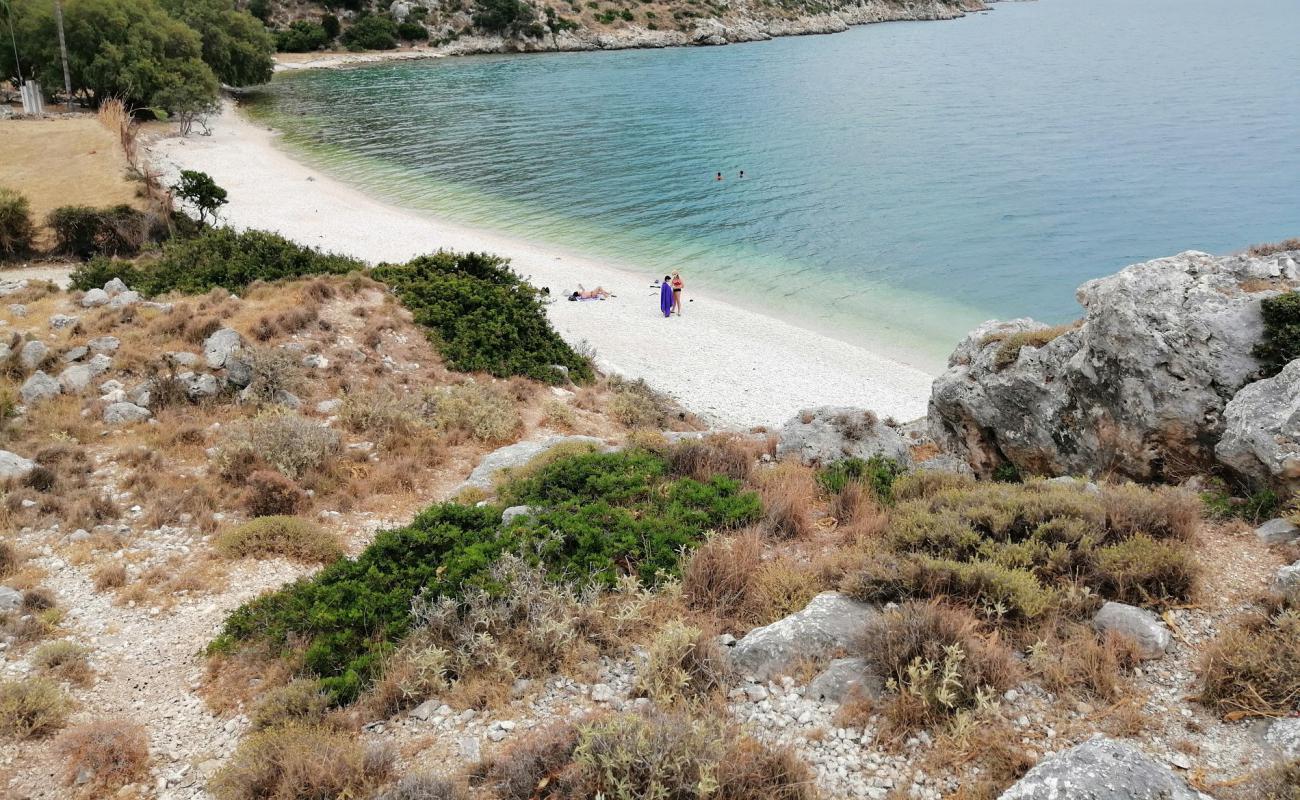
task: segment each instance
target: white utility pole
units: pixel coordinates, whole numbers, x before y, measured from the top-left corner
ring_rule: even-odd
[[[73,99],[65,38],[61,0],[54,0],[54,4],[58,35],[61,54],[65,88],[67,111],[71,112]]]

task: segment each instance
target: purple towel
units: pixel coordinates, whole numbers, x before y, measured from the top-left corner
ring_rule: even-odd
[[[670,316],[673,305],[673,294],[671,286],[668,282],[664,282],[661,286],[660,303],[662,313],[666,317]]]

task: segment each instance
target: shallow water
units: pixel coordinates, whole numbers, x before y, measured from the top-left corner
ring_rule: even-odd
[[[328,172],[401,205],[617,261],[654,276],[679,268],[690,284],[934,370],[968,328],[989,317],[1032,316],[1057,323],[1078,315],[1074,287],[1125,265],[1191,248],[1226,253],[1253,242],[1300,236],[1300,2],[1291,0],[1043,0],[998,4],[994,11],[951,22],[876,24],[840,34],[713,48],[445,59],[291,74],[275,81],[258,110],[285,132],[287,145]]]

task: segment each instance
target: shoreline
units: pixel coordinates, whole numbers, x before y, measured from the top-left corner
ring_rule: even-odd
[[[857,406],[906,422],[925,416],[933,375],[867,350],[691,290],[689,274],[683,316],[665,320],[659,313],[653,275],[629,265],[612,265],[558,248],[450,222],[388,204],[296,161],[276,144],[277,133],[253,122],[228,103],[212,125],[212,136],[159,138],[148,146],[152,162],[170,177],[182,168],[207,171],[230,195],[222,220],[235,228],[265,228],[305,244],[358,257],[370,263],[400,261],[439,249],[490,252],[509,258],[513,269],[536,285],[549,287],[554,298],[547,315],[559,333],[572,344],[590,343],[602,370],[641,379],[714,425],[741,429],[779,425],[803,408],[822,405]],[[568,302],[561,298],[578,285],[609,288],[617,297],[604,301]]]
[[[653,30],[637,25],[611,30],[578,29],[536,39],[508,39],[498,36],[470,35],[437,47],[420,46],[386,51],[319,51],[312,53],[276,53],[274,70],[278,73],[315,69],[337,69],[394,61],[420,60],[469,55],[546,53],[725,45],[764,41],[787,36],[829,35],[862,25],[909,21],[948,21],[991,10],[989,4],[999,0],[962,0],[952,3],[930,0],[903,5],[887,0],[864,0],[859,4],[824,13],[785,18],[744,17],[699,19],[692,31]]]

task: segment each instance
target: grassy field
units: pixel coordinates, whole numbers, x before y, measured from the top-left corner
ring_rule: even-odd
[[[6,165],[1,183],[27,196],[30,201],[33,215],[39,223],[55,207],[81,204],[101,207],[122,204],[144,207],[137,195],[138,184],[130,179],[127,163],[113,134],[103,127],[94,116],[77,118],[0,120],[0,164]],[[43,240],[37,243],[43,247],[49,243]]]

